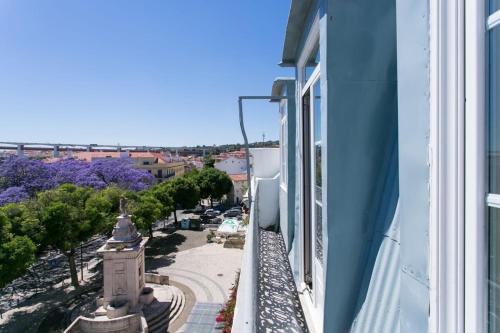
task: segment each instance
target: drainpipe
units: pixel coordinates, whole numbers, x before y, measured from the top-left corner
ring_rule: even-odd
[[[252,203],[251,178],[250,169],[249,150],[249,146],[247,137],[244,125],[243,114],[243,106],[242,101],[246,99],[253,100],[268,100],[271,102],[278,102],[284,99],[289,98],[285,96],[239,96],[238,100],[239,112],[239,118],[241,131],[243,136],[246,154],[247,172],[248,194],[248,207],[250,211]]]

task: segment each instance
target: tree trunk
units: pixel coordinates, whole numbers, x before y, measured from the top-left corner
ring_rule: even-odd
[[[213,200],[211,196],[210,198],[210,205],[213,210]]]
[[[73,249],[69,252],[65,253],[69,262],[70,271],[71,279],[71,283],[74,287],[78,287],[79,285],[75,260],[75,250]]]
[[[177,219],[176,210],[174,210],[173,214],[174,212],[174,221],[177,226],[178,220]]]
[[[150,238],[152,239],[153,237],[153,230],[152,225],[149,225],[148,229],[149,229]]]

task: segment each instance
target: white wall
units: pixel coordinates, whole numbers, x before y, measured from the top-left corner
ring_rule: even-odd
[[[252,173],[254,177],[263,178],[272,178],[278,174],[280,170],[280,159],[279,148],[250,148],[250,162],[252,169]]]
[[[241,202],[245,193],[244,193],[243,189],[247,187],[246,184],[248,182],[234,181],[233,182],[233,189],[234,195],[233,199],[236,204],[237,200],[238,197],[239,201],[240,202]]]
[[[268,228],[274,226],[276,226],[279,221],[279,175],[277,174],[274,178],[258,179],[259,182],[258,193],[255,194],[255,199],[258,206],[258,223],[261,228]]]
[[[246,166],[246,160],[233,157],[230,157],[226,159],[219,162],[216,162],[214,165],[215,168],[225,172],[228,174],[240,174],[245,173],[247,169]]]
[[[282,232],[285,244],[287,249],[289,249],[291,245],[289,244],[289,240],[288,236],[289,232],[288,227],[288,194],[286,188],[281,184],[280,183],[279,190],[279,204],[280,224],[281,232]]]

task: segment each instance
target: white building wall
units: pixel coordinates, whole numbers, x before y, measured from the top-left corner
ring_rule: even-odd
[[[225,172],[230,175],[235,174],[240,174],[245,173],[247,169],[246,164],[246,160],[233,157],[230,157],[226,159],[219,162],[216,162],[214,165],[215,168]]]
[[[250,148],[250,162],[252,169],[252,173],[254,177],[265,178],[272,178],[279,173],[280,169],[280,161],[279,148]]]
[[[246,190],[247,186],[247,182],[245,181],[233,181],[233,191],[234,195],[233,199],[236,204],[236,202],[240,203],[242,200]]]

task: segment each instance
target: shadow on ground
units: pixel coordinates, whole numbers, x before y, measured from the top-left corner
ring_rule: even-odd
[[[175,262],[176,253],[198,247],[207,244],[207,238],[208,231],[182,230],[176,230],[172,233],[167,233],[163,231],[159,231],[155,232],[155,237],[148,242],[145,252],[146,260],[145,264],[147,272],[152,272],[159,268],[169,266]]]
[[[186,236],[178,233],[173,233],[169,234],[162,234],[162,236],[157,236],[149,241],[145,250],[146,262],[146,271],[153,271],[161,267],[166,267],[170,265],[175,262],[175,255],[174,253],[179,251],[179,246],[186,241]]]
[[[185,242],[187,238],[183,235],[179,233],[174,233],[164,236],[158,236],[150,240],[147,245],[145,252],[145,254],[148,258],[150,256],[167,255],[171,253],[178,252],[178,246]]]

